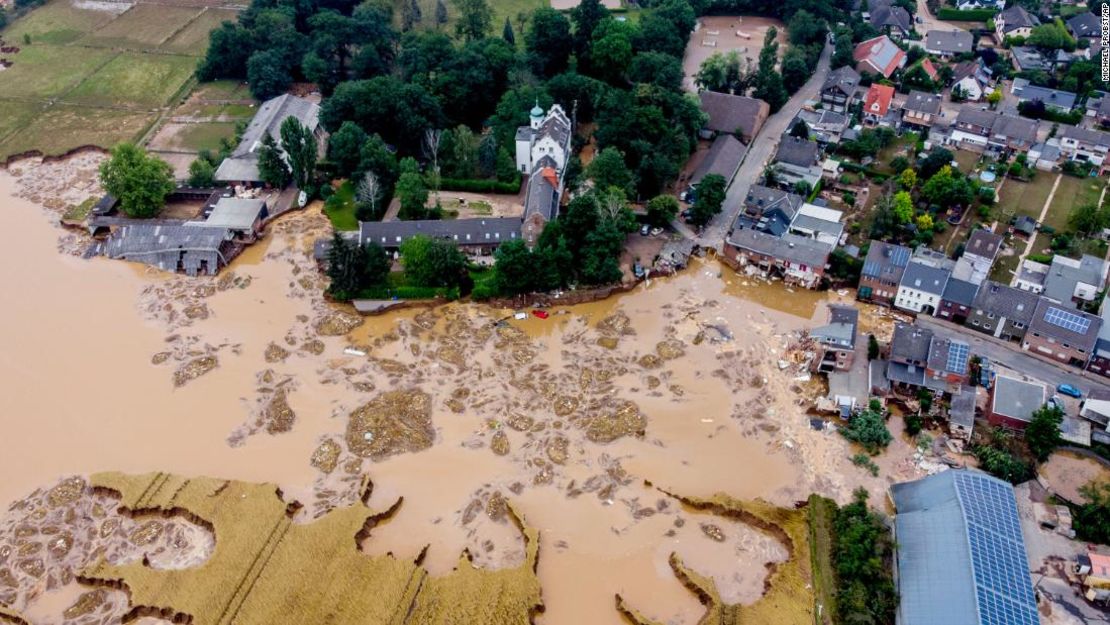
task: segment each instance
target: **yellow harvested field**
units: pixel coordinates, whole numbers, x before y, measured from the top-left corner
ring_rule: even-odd
[[[201,14],[202,9],[187,7],[180,7],[143,4],[137,4],[115,19],[80,40],[78,44],[98,47],[109,46],[134,49],[147,49],[156,48],[188,25]]]
[[[383,624],[422,623],[509,623],[525,625],[542,606],[539,582],[535,571],[538,555],[538,531],[525,527],[511,505],[506,510],[522,530],[526,545],[526,560],[517,568],[489,571],[475,568],[464,553],[456,572],[434,579],[417,563],[384,556],[369,557],[356,547],[378,523],[389,518],[401,507],[401,499],[386,511],[372,512],[363,502],[335,510],[305,525],[292,520],[298,506],[285,503],[277,486],[204,478],[191,479],[164,473],[137,475],[106,473],[92,476],[92,486],[119,494],[122,507],[130,514],[182,515],[213,532],[217,543],[210,559],[199,567],[177,570],[156,570],[138,563],[115,567],[102,558],[79,575],[83,583],[128,589],[134,614],[152,614],[197,625],[270,625],[274,623]],[[361,500],[370,498],[367,482]]]
[[[815,600],[812,579],[809,533],[807,523],[807,509],[790,509],[777,507],[760,500],[740,501],[722,493],[708,499],[677,497],[686,507],[746,523],[768,534],[783,543],[789,553],[789,558],[785,563],[769,565],[770,573],[766,581],[767,592],[753,605],[728,604],[723,601],[713,580],[688,568],[677,554],[672,553],[668,561],[676,576],[706,607],[706,614],[698,621],[698,625],[761,625],[771,623],[778,625],[807,625],[813,623]],[[640,625],[661,625],[629,606],[617,595],[618,610],[633,623]]]

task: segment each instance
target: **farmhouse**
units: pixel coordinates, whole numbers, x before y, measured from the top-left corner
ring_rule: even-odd
[[[226,229],[238,240],[245,242],[254,242],[261,233],[264,221],[269,215],[266,203],[262,199],[227,197],[219,197],[204,221],[188,221],[184,225],[191,226]]]
[[[215,180],[229,184],[251,187],[263,184],[258,169],[259,154],[264,138],[268,135],[276,141],[280,149],[280,129],[283,122],[290,117],[295,118],[312,132],[317,142],[317,154],[324,154],[327,134],[319,121],[319,105],[304,98],[284,93],[263,103],[244,132],[239,144],[229,157],[224,159],[215,173]]]
[[[740,96],[709,91],[702,91],[699,95],[702,111],[708,115],[708,122],[704,130],[714,133],[736,134],[748,145],[758,133],[769,115],[769,105],[762,100]]]
[[[462,250],[474,256],[490,254],[503,242],[521,239],[521,219],[513,217],[472,219],[360,222],[358,245],[374,243],[391,252],[397,251],[405,241],[419,235],[448,240],[454,243]]]
[[[855,99],[861,76],[851,66],[844,66],[829,73],[821,89],[821,101],[825,109],[840,113],[844,113],[852,104]]]
[[[916,481],[896,484],[891,487],[891,496],[895,506],[894,533],[899,601],[895,621],[901,625],[1005,623],[1009,625],[1038,625],[1040,621],[1013,488],[1009,483],[977,471],[952,469]]]
[[[516,135],[516,164],[518,169],[527,175],[522,232],[524,238],[531,246],[535,243],[546,224],[557,217],[564,186],[564,173],[570,156],[573,131],[572,121],[557,103],[545,114],[541,107],[535,106],[530,112],[529,125],[518,127]]]
[[[860,300],[890,306],[894,301],[905,269],[910,260],[911,250],[902,246],[875,240],[872,240],[864,261],[857,295]]]
[[[856,62],[856,69],[861,73],[866,72],[888,78],[898,69],[904,66],[907,60],[906,53],[902,50],[886,35],[882,35],[862,42],[855,47],[853,57]]]
[[[931,30],[927,32],[925,39],[925,48],[927,53],[938,56],[947,60],[954,56],[973,51],[973,37],[971,33],[965,30],[953,29],[949,31],[939,30]]]
[[[721,134],[713,142],[704,159],[692,175],[690,180],[692,185],[697,185],[706,175],[715,174],[722,176],[728,184],[732,182],[747,152],[747,147],[732,134]]]
[[[1023,430],[1032,419],[1032,413],[1044,406],[1047,398],[1046,389],[1043,384],[1025,381],[1002,375],[998,375],[991,390],[991,399],[987,416],[991,425],[1005,427],[1010,429]]]

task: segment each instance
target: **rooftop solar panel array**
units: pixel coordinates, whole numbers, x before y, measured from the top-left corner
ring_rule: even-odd
[[[1044,321],[1078,334],[1085,334],[1089,328],[1090,324],[1090,320],[1078,314],[1068,311],[1053,307],[1049,307],[1045,313]]]
[[[957,495],[965,517],[981,625],[1038,625],[1039,622],[1013,490],[1009,486],[973,473],[957,472],[954,477]]]
[[[966,373],[969,354],[969,347],[967,344],[953,341],[950,345],[947,360],[946,370],[955,373]]]

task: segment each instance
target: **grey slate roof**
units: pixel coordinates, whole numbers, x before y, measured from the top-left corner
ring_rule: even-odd
[[[936,50],[942,53],[953,54],[958,54],[971,51],[973,46],[973,35],[968,31],[960,29],[954,29],[952,30],[931,30],[926,33],[926,50]]]
[[[1086,37],[1091,38],[1099,38],[1101,28],[1100,19],[1091,12],[1088,11],[1075,15],[1066,22],[1067,27],[1074,36],[1078,38]]]
[[[989,135],[991,129],[999,116],[996,112],[988,110],[984,110],[977,106],[971,105],[966,105],[960,108],[955,120],[955,124],[965,124],[973,126],[983,130]]]
[[[249,199],[230,197],[223,197],[218,200],[208,218],[200,222],[190,222],[186,225],[196,225],[206,227],[224,228],[235,231],[242,231],[251,230],[255,221],[263,216],[266,209],[265,201],[258,199]]]
[[[1081,349],[1088,353],[1092,351],[1101,328],[1102,319],[1097,316],[1057,304],[1045,298],[1040,298],[1029,329],[1033,332],[1047,337],[1051,337],[1062,343],[1066,343],[1072,347]],[[1060,313],[1053,311],[1063,311],[1069,315],[1076,315],[1087,321],[1087,327],[1085,331],[1066,328],[1049,320]]]
[[[921,262],[913,261],[908,264],[899,285],[909,288],[939,296],[943,295],[944,290],[951,274],[951,270],[935,267]]]
[[[780,208],[787,217],[788,221],[793,219],[797,211],[804,201],[802,196],[775,188],[759,185],[753,185],[749,189],[745,202],[745,206],[758,212],[765,212],[773,208]]]
[[[914,366],[892,361],[887,364],[886,376],[889,381],[916,386],[923,386],[925,381],[925,370],[923,366]]]
[[[498,218],[373,222],[360,222],[360,242],[364,244],[372,242],[386,248],[397,248],[406,240],[418,235],[447,239],[459,245],[496,245],[503,242],[521,238],[521,219],[513,217]]]
[[[559,202],[558,190],[550,181],[545,174],[545,169],[554,172],[558,175],[554,161],[548,156],[544,156],[537,163],[528,183],[525,201],[524,219],[535,214],[540,214],[548,221],[552,220],[556,215]],[[550,161],[545,167],[544,159]]]
[[[824,267],[833,248],[828,244],[804,237],[788,233],[778,237],[748,229],[733,230],[727,242],[738,248],[769,256],[782,261],[787,261],[814,267]]]
[[[811,336],[821,342],[835,345],[839,347],[850,349],[854,348],[856,339],[859,310],[852,306],[830,305],[829,323],[811,330]]]
[[[1021,100],[1034,101],[1042,101],[1045,105],[1068,110],[1074,108],[1077,94],[1034,85],[1024,78],[1014,78],[1012,85],[1011,92]]]
[[[1054,257],[1048,273],[1045,278],[1043,295],[1047,298],[1069,305],[1074,295],[1077,284],[1081,282],[1098,287],[1102,284],[1103,260],[1085,253],[1078,262],[1078,267]]]
[[[1004,141],[1009,144],[1019,144],[1031,146],[1036,140],[1037,136],[1038,122],[1035,120],[1011,115],[1001,114],[996,119],[991,128],[991,140],[996,141]]]
[[[1028,325],[1032,319],[1039,297],[1035,294],[988,280],[981,285],[973,303],[975,309],[1024,324]]]
[[[280,146],[280,126],[288,117],[295,117],[313,133],[319,125],[319,106],[303,98],[284,93],[263,103],[244,132],[241,141],[231,156],[225,159],[217,170],[215,179],[223,182],[250,181],[260,181],[257,164],[258,151],[266,134],[271,135]]]
[[[896,323],[890,344],[890,350],[891,360],[896,359],[924,364],[928,361],[929,351],[933,338],[932,331],[912,324]]]
[[[737,133],[749,139],[757,134],[770,110],[766,102],[752,98],[708,91],[702,91],[699,95],[702,110],[710,117],[706,127],[716,132]]]
[[[1050,64],[1041,52],[1035,48],[1024,46],[1015,46],[1011,48],[1011,53],[1018,67],[1021,71],[1040,70],[1045,70],[1050,69]]]
[[[817,163],[819,152],[819,145],[815,142],[790,136],[783,136],[775,156],[774,161],[804,167],[809,167]]]
[[[896,284],[900,283],[905,268],[909,262],[911,251],[906,247],[881,241],[872,240],[862,269],[862,275],[868,277],[887,281]]]
[[[1018,5],[1014,5],[998,14],[995,20],[1004,22],[1003,33],[1006,34],[1023,27],[1032,27],[1039,24],[1039,20],[1032,16],[1022,7]]]
[[[902,106],[903,110],[913,111],[926,114],[935,115],[939,114],[941,105],[941,96],[916,90],[910,92],[906,101]]]
[[[226,229],[184,225],[132,224],[122,226],[113,231],[103,247],[104,254],[110,258],[141,262],[173,273],[181,267],[188,275],[196,276],[204,266],[209,274],[215,274],[219,268],[226,263],[226,245],[232,234]]]
[[[974,387],[968,387],[963,389],[961,393],[954,395],[951,400],[948,413],[950,422],[954,424],[969,428],[973,427],[974,423],[976,400],[976,391]]]
[[[1078,142],[1110,148],[1110,133],[1102,131],[1067,125],[1061,125],[1059,136],[1061,138],[1073,139]]]
[[[973,303],[979,287],[977,284],[956,278],[953,278],[948,281],[941,299],[961,305],[970,307]]]
[[[880,5],[870,12],[870,23],[875,27],[880,30],[886,27],[893,27],[907,32],[912,29],[912,20],[909,14],[902,6]]]
[[[1000,375],[996,377],[992,401],[992,412],[1026,422],[1031,421],[1032,413],[1041,408],[1045,403],[1047,398],[1046,387],[1042,384],[1029,382],[1005,376]]]
[[[747,152],[747,147],[732,134],[721,134],[714,141],[704,159],[692,176],[691,183],[696,184],[709,174],[717,174],[723,176],[727,182],[731,182]]]
[[[890,492],[896,508],[895,534],[900,602],[896,618],[899,625],[1039,625],[1039,618],[1013,489],[1010,484],[978,471],[951,469],[916,481],[892,485]]]
[[[1003,236],[992,232],[983,228],[976,228],[971,234],[965,246],[965,253],[971,253],[984,258],[990,259],[994,259],[998,252],[1000,246],[1003,241]]]
[[[830,72],[827,77],[822,87],[822,91],[830,90],[834,88],[847,95],[853,94],[858,86],[861,78],[860,74],[850,66],[846,65]]]

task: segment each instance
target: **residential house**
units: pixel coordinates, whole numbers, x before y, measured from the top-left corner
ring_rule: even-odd
[[[895,91],[893,86],[877,84],[872,84],[869,88],[864,101],[862,112],[864,123],[873,126],[893,126],[894,124],[890,118],[891,104]]]
[[[1034,144],[1029,150],[1028,154],[1029,158],[1029,162],[1033,163],[1036,169],[1049,172],[1054,171],[1057,167],[1062,157],[1062,152],[1059,147],[1059,141],[1055,137],[1047,141]]]
[[[1001,113],[996,119],[991,129],[991,134],[988,143],[988,151],[997,154],[1007,152],[1026,153],[1036,144],[1038,131],[1038,121],[1031,119]]]
[[[1092,424],[1092,441],[1110,445],[1110,391],[1103,390],[1096,387],[1091,389],[1081,404],[1079,416]]]
[[[957,9],[962,10],[989,9],[994,9],[1000,11],[1005,8],[1005,0],[959,0],[954,3]]]
[[[855,69],[849,66],[843,66],[829,73],[821,89],[821,101],[824,108],[839,113],[845,113],[854,102],[861,77]]]
[[[926,365],[926,371],[923,381],[925,387],[938,393],[949,393],[955,395],[959,394],[968,381],[970,350],[969,344],[963,341],[934,337],[930,344],[928,359]]]
[[[951,469],[915,481],[896,484],[891,487],[891,498],[895,506],[894,533],[896,582],[899,601],[893,621],[901,625],[985,625],[989,624],[1038,625],[1040,621],[1014,490],[1011,484],[976,470]]]
[[[869,21],[872,26],[879,31],[900,38],[909,34],[913,29],[913,21],[907,10],[900,6],[893,6],[889,0],[870,0],[868,4]]]
[[[976,285],[981,284],[988,276],[1003,241],[1003,237],[983,228],[976,228],[971,234],[964,247],[964,251],[953,270],[953,278],[970,282]]]
[[[886,35],[882,35],[862,42],[855,47],[853,57],[856,63],[856,69],[861,73],[866,72],[888,78],[898,69],[905,66],[907,57],[905,52],[900,48]]]
[[[1093,302],[1106,283],[1110,266],[1104,259],[1085,254],[1079,260],[1072,259],[1059,255],[1054,255],[1044,282],[1043,296],[1057,304],[1062,304],[1066,307],[1073,308],[1077,305]]]
[[[564,189],[566,167],[570,159],[572,149],[573,123],[559,104],[555,104],[546,113],[537,105],[530,112],[529,125],[518,127],[516,135],[516,167],[527,176],[521,231],[524,240],[530,245],[534,245],[546,224],[558,217],[560,202]]]
[[[1102,131],[1067,125],[1061,125],[1058,135],[1061,151],[1070,160],[1083,163],[1089,163],[1097,168],[1100,175],[1110,169],[1110,160],[1106,157],[1110,149],[1110,133]]]
[[[838,246],[844,231],[843,216],[843,212],[807,203],[803,203],[791,223],[789,229],[790,233],[823,242],[834,247]]]
[[[809,335],[817,342],[818,350],[816,361],[818,372],[846,371],[851,369],[854,360],[857,336],[859,311],[854,306],[829,305],[829,324],[812,329]]]
[[[745,228],[734,228],[726,238],[723,253],[725,260],[739,270],[758,272],[768,276],[780,276],[785,283],[798,285],[807,288],[816,288],[824,277],[833,247],[827,243],[788,233],[780,237]]]
[[[1066,21],[1066,26],[1070,34],[1076,39],[1101,39],[1101,20],[1093,12],[1087,11],[1073,16]]]
[[[973,35],[968,31],[960,29],[950,30],[931,30],[926,33],[925,42],[925,48],[926,52],[946,60],[950,59],[955,56],[973,51],[974,43]]]
[[[375,243],[390,252],[396,252],[406,240],[419,235],[449,241],[472,256],[489,255],[503,242],[522,239],[522,221],[519,217],[488,218],[471,219],[359,222],[359,245]]]
[[[1033,27],[1039,25],[1039,20],[1019,5],[1014,5],[994,16],[996,40],[1001,44],[1006,37],[1018,37],[1027,38],[1031,33]]]
[[[1031,84],[1025,78],[1015,78],[1012,83],[1011,92],[1021,103],[1040,101],[1048,108],[1061,112],[1067,113],[1074,108],[1077,97],[1074,93],[1052,89]]]
[[[1101,328],[1102,318],[1080,311],[1064,308],[1046,298],[1042,297],[1039,301],[1028,331],[1023,339],[1022,348],[1074,366],[1085,367],[1090,359]]]
[[[1016,430],[1024,430],[1031,420],[1033,413],[1044,406],[1048,397],[1045,386],[1040,383],[1026,381],[998,374],[991,389],[991,395],[987,417],[990,425]],[[1038,623],[1035,619],[1032,623]]]
[[[1076,568],[1080,578],[1084,597],[1090,602],[1105,605],[1110,601],[1110,555],[1103,554],[1090,549],[1086,554],[1077,556],[1077,563]]]
[[[1054,64],[1053,60],[1044,56],[1037,48],[1022,46],[1013,46],[1011,49],[1011,60],[1013,65],[1017,71],[1041,71],[1052,72]]]
[[[986,148],[989,142],[992,128],[999,115],[998,113],[973,106],[965,106],[960,108],[951,130],[950,140],[957,148],[978,150]]]
[[[848,131],[851,118],[847,113],[840,113],[827,109],[814,110],[804,109],[798,113],[794,123],[801,122],[806,124],[811,138],[822,144],[839,144],[843,135]]]
[[[219,182],[250,187],[263,185],[263,181],[258,168],[259,154],[267,135],[274,139],[283,158],[285,153],[281,147],[280,128],[287,118],[295,118],[311,132],[317,144],[317,155],[326,154],[327,134],[319,120],[320,107],[315,103],[304,98],[288,94],[284,94],[263,102],[244,132],[236,149],[222,161],[215,173],[215,179]]]
[[[1087,116],[1094,117],[1098,125],[1103,127],[1110,126],[1110,96],[1104,95],[1096,100],[1093,99],[1088,101],[1088,105]]]
[[[932,331],[912,324],[896,323],[889,347],[890,351],[887,368],[887,377],[896,391],[912,394],[919,388],[924,386],[924,379],[934,335]]]
[[[914,90],[909,95],[902,107],[902,124],[918,128],[929,129],[939,117],[941,110],[941,96]]]
[[[981,285],[974,299],[972,309],[964,326],[1004,340],[1016,340],[1020,342],[1025,337],[1027,329],[1033,318],[1038,299],[1037,295],[989,280]]]
[[[992,80],[991,72],[985,66],[981,58],[973,61],[966,61],[953,66],[953,78],[952,91],[954,92],[958,89],[965,99],[971,101],[978,101],[986,95],[988,86]]]
[[[776,176],[781,183],[792,186],[799,182],[805,182],[813,189],[821,178],[822,170],[819,164],[820,150],[819,144],[815,142],[790,136],[785,134],[780,142],[774,158],[774,164],[776,171]]]
[[[891,306],[895,300],[900,282],[910,259],[911,250],[902,246],[875,240],[872,240],[862,268],[857,297],[861,300]]]
[[[691,177],[690,184],[696,186],[706,175],[713,174],[722,176],[726,181],[726,186],[732,182],[747,152],[747,147],[732,134],[720,134],[713,142],[708,152]]]
[[[1019,268],[1014,284],[1018,288],[1022,290],[1037,294],[1043,293],[1047,276],[1050,270],[1050,265],[1041,263],[1027,259],[1022,262]]]
[[[907,266],[899,286],[895,300],[895,307],[912,312],[934,316],[951,274],[951,270],[932,266],[914,257]]]
[[[708,91],[702,91],[699,95],[702,111],[708,115],[708,122],[702,132],[735,134],[739,136],[744,143],[749,145],[762,127],[769,115],[769,105],[762,100],[741,96]]]
[[[1087,366],[1087,370],[1110,378],[1110,306],[1107,306],[1104,300],[1100,314],[1102,321],[1102,325],[1100,329],[1093,353]]]
[[[959,324],[963,324],[971,313],[976,295],[980,284],[961,279],[953,276],[946,285],[940,301],[940,305],[936,315]]]
[[[787,232],[804,200],[802,196],[779,189],[758,185],[754,185],[750,187],[744,203],[744,211],[738,216],[737,227],[754,229],[775,236],[781,236]]]
[[[948,429],[950,436],[966,441],[970,440],[974,426],[977,394],[975,387],[964,387],[961,392],[952,396],[948,410]]]

